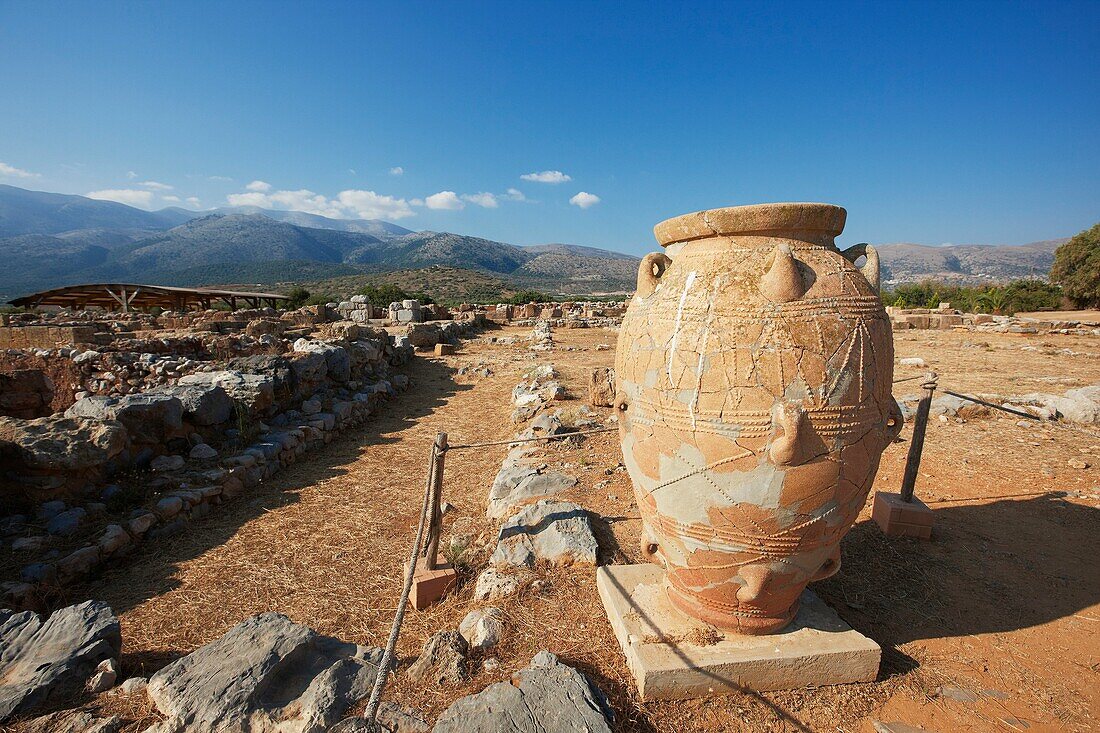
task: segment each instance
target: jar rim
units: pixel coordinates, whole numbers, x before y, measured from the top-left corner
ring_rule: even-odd
[[[784,202],[726,207],[693,212],[666,220],[654,226],[654,234],[661,246],[709,237],[786,232],[810,232],[823,233],[835,237],[843,231],[847,211],[842,207],[830,204],[806,202]]]

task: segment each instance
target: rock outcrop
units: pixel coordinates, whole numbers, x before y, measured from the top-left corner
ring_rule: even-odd
[[[88,601],[58,610],[45,619],[32,612],[16,612],[0,609],[0,722],[19,716],[45,713],[80,696],[102,661],[118,657],[121,646],[120,624],[108,605],[102,602]]]
[[[220,733],[224,731],[248,731],[252,733],[322,733],[338,722],[355,702],[370,694],[382,655],[381,649],[361,646],[322,635],[277,613],[266,613],[245,620],[214,641],[163,668],[149,679],[148,695],[167,719],[152,727],[149,733]]]
[[[515,674],[510,682],[495,683],[479,693],[459,699],[444,711],[433,728],[434,733],[528,733],[532,731],[552,731],[556,733],[610,733],[613,714],[603,694],[580,672],[560,662],[554,654],[543,650],[535,656],[529,666]]]

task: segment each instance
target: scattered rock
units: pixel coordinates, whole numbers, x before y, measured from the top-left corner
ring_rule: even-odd
[[[607,367],[599,367],[592,370],[589,381],[589,404],[593,406],[609,407],[613,406],[616,390],[614,369]]]
[[[151,470],[158,472],[163,472],[179,470],[185,466],[185,460],[182,456],[176,455],[165,455],[154,458],[150,463]]]
[[[927,363],[920,357],[908,357],[899,359],[899,365],[901,366],[922,368],[927,367]]]
[[[192,448],[189,453],[189,458],[197,460],[205,460],[215,458],[218,456],[218,451],[211,446],[205,443],[199,443]]]
[[[0,723],[15,715],[21,716],[47,711],[50,707],[69,702],[83,692],[86,683],[102,660],[118,657],[121,645],[121,635],[118,621],[107,604],[96,601],[89,601],[58,610],[45,619],[32,612],[0,611]]]
[[[872,724],[876,733],[932,733],[925,729],[898,722],[892,722],[886,723],[875,720],[872,720]]]
[[[120,716],[111,716],[107,718],[99,718],[84,710],[65,710],[37,718],[27,722],[26,726],[22,730],[26,733],[114,733],[122,728],[123,721]]]
[[[1089,468],[1091,464],[1084,460],[1076,457],[1069,459],[1068,464],[1069,467],[1080,470],[1087,469]]]
[[[513,509],[535,498],[551,496],[574,486],[577,482],[577,478],[555,471],[539,472],[532,467],[521,464],[510,465],[506,461],[496,479],[490,492],[487,508],[487,517],[499,521]]]
[[[10,447],[15,456],[30,468],[57,471],[78,471],[100,466],[116,456],[127,447],[128,433],[121,423],[80,417],[60,417],[55,416],[28,420],[0,417],[0,450]]]
[[[101,662],[96,668],[94,673],[89,679],[86,684],[86,689],[91,693],[96,694],[107,691],[114,686],[118,676],[118,667],[115,659],[110,658]]]
[[[526,733],[532,731],[553,731],[557,733],[610,733],[613,714],[603,694],[580,672],[559,662],[556,656],[543,650],[535,656],[528,667],[514,674],[510,682],[495,683],[479,693],[461,698],[445,710],[434,727],[434,733]]]
[[[509,574],[490,566],[478,576],[475,586],[474,595],[475,600],[484,600],[495,601],[510,596],[519,590],[521,582],[525,579],[518,574]]]
[[[430,729],[429,725],[418,712],[412,709],[386,700],[379,707],[377,719],[384,727],[393,733],[427,733]]]
[[[370,693],[382,654],[380,649],[364,647],[322,635],[277,613],[265,613],[245,620],[214,641],[161,669],[148,682],[148,695],[167,719],[149,729],[150,733],[249,731],[256,733],[321,733],[337,722],[354,703]]]
[[[467,661],[468,644],[459,632],[451,630],[438,632],[429,637],[420,656],[408,670],[408,675],[413,679],[425,684],[440,685],[456,685],[468,680]]]
[[[509,519],[500,530],[498,545],[490,561],[496,565],[530,565],[537,559],[542,559],[558,565],[568,565],[576,563],[596,564],[598,547],[585,510],[574,503],[543,500],[526,507]]]
[[[87,513],[83,508],[76,507],[65,511],[53,517],[47,524],[47,532],[52,535],[65,536],[70,536],[76,533],[86,517]]]
[[[140,693],[144,694],[148,684],[148,679],[143,677],[133,677],[122,682],[118,689],[122,693],[128,695],[136,694]]]
[[[487,649],[499,643],[503,635],[503,612],[497,608],[490,607],[483,609],[476,609],[468,613],[459,624],[459,632],[466,641],[470,649],[482,650]]]

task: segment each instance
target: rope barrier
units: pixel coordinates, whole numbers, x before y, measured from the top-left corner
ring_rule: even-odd
[[[517,438],[504,440],[474,443],[449,445],[446,450],[458,450],[524,443],[569,438],[575,436],[580,436],[607,432],[618,431],[618,426],[613,426],[579,431],[574,431],[552,435],[527,438]]]
[[[438,436],[432,447],[426,489],[418,527],[405,578],[403,589],[385,650],[378,667],[376,678],[364,716],[369,720],[374,721],[381,702],[381,694],[388,678],[390,667],[411,591],[417,562],[423,540],[427,514],[433,503],[436,485],[435,476],[439,443]]]

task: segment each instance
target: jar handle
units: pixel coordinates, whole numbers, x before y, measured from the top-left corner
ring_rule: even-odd
[[[866,256],[866,262],[859,269],[876,294],[880,292],[880,260],[878,252],[870,243],[859,243],[841,252],[842,256],[854,264],[859,257]]]
[[[661,252],[654,252],[644,256],[639,265],[636,295],[640,297],[646,297],[654,292],[661,278],[672,261],[668,256]]]

